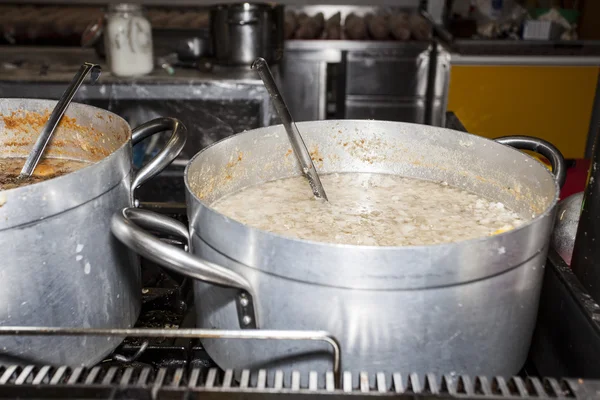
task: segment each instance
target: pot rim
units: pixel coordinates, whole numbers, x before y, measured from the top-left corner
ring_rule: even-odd
[[[467,246],[471,244],[476,244],[488,241],[493,238],[501,240],[518,232],[524,231],[550,215],[557,205],[560,194],[560,187],[554,175],[544,165],[537,161],[534,168],[542,168],[547,173],[554,183],[554,195],[548,206],[541,212],[533,218],[516,228],[499,234],[457,241],[425,245],[393,246],[357,245],[323,242],[286,236],[260,229],[241,223],[216,211],[208,204],[199,198],[190,187],[189,178],[189,170],[194,161],[207,151],[223,142],[245,134],[259,130],[279,128],[285,134],[283,125],[279,124],[237,133],[222,139],[202,149],[191,158],[184,169],[184,179],[186,190],[188,194],[187,201],[188,208],[190,196],[199,204],[235,226],[254,232],[259,232],[266,237],[277,238],[278,240],[303,243],[309,245],[333,249],[351,249],[378,250],[382,251],[404,249],[408,250],[437,249],[455,245]],[[386,124],[412,126],[422,126],[422,124],[379,120],[357,120],[347,119],[341,120],[306,121],[296,123],[301,129],[302,125],[320,123],[326,124],[345,123],[356,123],[363,124],[367,121]],[[469,139],[481,140],[496,146],[502,146],[520,157],[532,157],[511,146],[503,145],[490,139],[447,128],[437,127],[429,127],[451,132],[459,136],[468,135]]]

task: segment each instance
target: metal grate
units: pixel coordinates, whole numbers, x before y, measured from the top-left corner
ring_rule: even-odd
[[[184,394],[211,393],[211,397],[236,398],[254,394],[262,397],[299,394],[308,395],[328,395],[360,397],[385,396],[395,395],[411,397],[427,397],[489,399],[500,398],[506,399],[517,398],[587,398],[588,390],[583,390],[583,381],[515,377],[508,379],[497,377],[489,380],[483,377],[453,376],[449,375],[440,377],[430,374],[423,377],[413,374],[407,376],[379,373],[373,376],[366,373],[343,372],[341,389],[335,389],[333,372],[322,374],[311,372],[306,377],[297,372],[287,375],[280,371],[261,370],[254,372],[244,369],[238,376],[232,370],[222,371],[216,368],[166,369],[111,367],[76,368],[43,366],[0,366],[0,398],[15,397],[28,398],[51,397],[72,398],[76,397],[115,398],[172,398],[175,393],[178,398]],[[239,376],[239,381],[233,378]]]

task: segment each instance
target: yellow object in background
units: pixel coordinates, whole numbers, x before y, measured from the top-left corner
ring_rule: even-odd
[[[524,135],[540,137],[554,144],[567,159],[584,158],[586,144],[600,68],[593,66],[558,66],[534,65],[530,66],[496,65],[451,65],[448,104],[448,110],[454,112],[469,132],[489,138],[511,135]]]
[[[551,171],[552,171],[552,167],[548,159],[545,157],[539,154],[532,151],[524,150],[520,150],[523,152],[529,155],[537,160],[545,166]]]

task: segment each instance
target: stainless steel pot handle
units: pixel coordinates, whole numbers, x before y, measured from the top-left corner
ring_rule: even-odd
[[[221,286],[240,289],[236,299],[240,329],[256,329],[258,325],[258,319],[254,305],[256,297],[250,284],[244,277],[229,269],[201,259],[162,241],[150,233],[145,229],[166,233],[184,239],[189,243],[189,232],[185,225],[173,219],[151,211],[133,208],[126,208],[112,215],[111,228],[113,234],[128,247],[144,257],[176,272],[201,281]]]
[[[496,142],[522,150],[526,150],[533,151],[546,157],[550,162],[552,167],[552,171],[555,176],[560,188],[562,188],[566,179],[566,166],[564,158],[561,152],[552,144],[542,139],[528,136],[506,136],[494,139]]]
[[[187,140],[187,132],[186,128],[179,120],[172,118],[157,118],[139,126],[132,131],[132,144],[134,145],[151,136],[157,133],[168,131],[172,131],[171,136],[163,149],[151,160],[139,170],[132,180],[131,191],[131,195],[133,200],[133,192],[144,183],[159,173],[170,164],[181,152]]]

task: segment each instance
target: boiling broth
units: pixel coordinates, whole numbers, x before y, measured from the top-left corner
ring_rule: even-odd
[[[383,246],[427,245],[452,242],[482,237],[513,229],[527,221],[500,203],[490,201],[478,195],[446,184],[386,174],[357,173],[323,174],[321,180],[330,202],[315,199],[304,177],[288,178],[269,182],[246,188],[216,201],[211,206],[214,210],[251,227],[290,237],[328,243]]]

